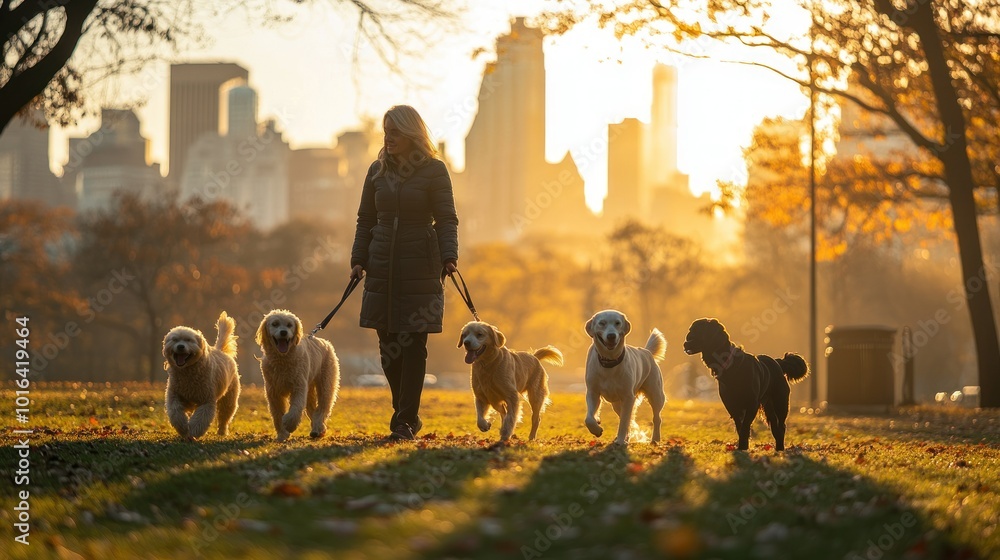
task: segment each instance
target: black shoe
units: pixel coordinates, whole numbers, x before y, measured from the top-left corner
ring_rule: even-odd
[[[400,423],[389,435],[387,439],[390,441],[397,441],[414,440],[415,436],[413,431],[407,423]]]

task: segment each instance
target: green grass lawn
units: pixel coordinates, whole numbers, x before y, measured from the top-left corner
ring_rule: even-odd
[[[16,459],[11,385],[0,392],[9,404],[0,467],[4,478],[0,553],[5,558],[441,558],[810,558],[1000,558],[1000,537],[996,531],[1000,509],[1000,413],[918,407],[883,416],[859,417],[790,413],[787,453],[775,453],[763,423],[757,422],[749,453],[730,450],[736,434],[721,405],[672,401],[664,411],[663,442],[655,446],[636,442],[627,451],[609,445],[618,419],[607,406],[604,415],[605,436],[596,441],[584,427],[584,395],[555,394],[535,442],[520,441],[503,451],[487,451],[498,430],[483,435],[476,429],[471,392],[426,390],[422,407],[424,429],[416,442],[381,444],[389,416],[388,389],[344,389],[335,407],[326,439],[311,442],[305,422],[287,444],[276,444],[261,388],[245,387],[230,438],[209,435],[194,444],[179,440],[164,418],[162,385],[41,384],[32,387],[30,461],[30,546],[14,543]],[[648,429],[650,412],[644,404],[638,421]],[[526,438],[528,425],[520,425],[516,433]]]

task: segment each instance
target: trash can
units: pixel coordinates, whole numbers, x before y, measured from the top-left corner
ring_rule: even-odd
[[[827,386],[827,401],[829,407],[875,407],[887,409],[895,405],[895,377],[893,357],[896,329],[884,326],[861,326],[839,327],[830,326],[826,328]]]

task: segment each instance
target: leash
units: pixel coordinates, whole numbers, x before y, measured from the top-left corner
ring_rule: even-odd
[[[359,277],[352,277],[349,282],[340,301],[336,306],[325,318],[322,322],[318,323],[312,331],[309,336],[313,336],[320,330],[324,329],[330,321],[339,310],[360,283],[362,279]]]
[[[450,273],[448,274],[464,302],[472,314],[476,321],[481,321],[473,302],[465,281],[460,271],[456,270],[455,273]],[[457,280],[455,279],[454,274],[457,274],[461,282],[461,288],[459,285]]]

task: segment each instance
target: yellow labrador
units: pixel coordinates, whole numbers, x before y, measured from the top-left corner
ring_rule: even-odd
[[[585,325],[586,333],[594,340],[589,350],[586,365],[587,407],[586,426],[594,436],[600,437],[603,433],[599,415],[602,399],[609,402],[620,418],[618,433],[614,443],[627,445],[630,432],[637,427],[633,419],[635,407],[640,403],[643,396],[649,401],[653,414],[653,426],[652,443],[660,440],[661,411],[666,401],[661,373],[657,363],[663,360],[667,344],[662,334],[654,327],[644,349],[629,346],[624,342],[631,329],[631,325],[623,313],[613,310],[605,310],[595,314]]]
[[[529,440],[535,440],[541,414],[549,401],[548,376],[541,364],[542,361],[562,366],[563,356],[559,350],[549,345],[533,352],[511,351],[505,347],[505,336],[494,326],[481,322],[470,322],[463,327],[457,347],[466,349],[465,362],[472,365],[471,384],[475,399],[478,428],[485,433],[492,427],[488,418],[494,408],[502,415],[499,445],[505,444],[512,435],[515,425],[520,419],[520,402],[522,394],[526,394],[532,410],[532,422]]]

